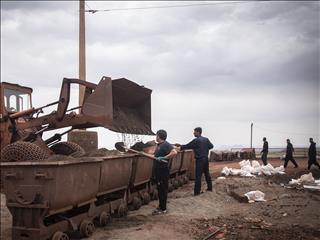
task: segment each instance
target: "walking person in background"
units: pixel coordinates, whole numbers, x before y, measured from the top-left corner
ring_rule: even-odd
[[[316,151],[316,144],[313,140],[313,138],[311,138],[309,139],[310,145],[308,152],[308,170],[310,170],[312,164],[313,164],[319,167],[320,170],[320,166],[316,159],[317,152]]]
[[[267,161],[268,149],[268,143],[265,136],[264,138],[263,136],[263,143],[264,141],[263,146],[263,148],[261,152],[262,153],[261,158],[262,161],[264,165],[267,165]]]
[[[287,139],[287,143],[286,154],[285,159],[284,168],[286,168],[289,161],[290,160],[295,166],[295,168],[298,168],[298,165],[294,159],[293,156],[294,149],[292,143],[291,144],[290,139]]]
[[[154,171],[157,185],[159,200],[159,207],[155,209],[152,213],[152,215],[158,215],[167,213],[167,206],[166,208],[167,202],[168,187],[169,175],[169,160],[173,158],[177,153],[171,144],[166,141],[167,137],[167,132],[164,130],[159,130],[156,134],[156,138],[157,146],[154,155],[156,159],[154,163]]]
[[[207,185],[207,191],[212,191],[212,182],[211,177],[209,171],[209,163],[208,158],[209,150],[213,148],[213,145],[208,138],[201,136],[202,134],[202,128],[198,127],[194,129],[194,133],[193,133],[195,138],[192,141],[185,145],[175,144],[178,147],[180,147],[180,150],[191,149],[193,149],[195,155],[196,163],[196,174],[195,178],[194,194],[195,196],[200,194],[201,190],[201,181],[202,175],[204,172]]]

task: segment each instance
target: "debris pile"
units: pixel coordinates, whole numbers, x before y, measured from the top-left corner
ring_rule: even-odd
[[[240,169],[236,169],[232,168],[224,167],[221,172],[222,175],[229,176],[229,175],[236,176],[236,175],[246,177],[255,177],[256,175],[260,176],[261,175],[265,175],[267,176],[279,174],[285,174],[283,165],[275,168],[270,164],[270,163],[265,166],[259,164],[259,162],[255,160],[252,161],[248,160],[244,160],[240,162],[239,161]]]
[[[301,175],[302,176],[298,179],[291,179],[291,182],[290,180],[289,185],[299,185],[309,183],[315,183],[315,179],[313,177],[311,171],[309,174],[305,174]]]
[[[303,185],[303,188],[313,190],[320,190],[320,178],[319,180],[315,180],[311,172],[309,174],[305,174],[301,175],[299,179],[291,179],[291,181],[287,184],[291,186],[295,186],[297,187]]]
[[[101,148],[99,149],[98,149],[94,151],[92,151],[86,154],[86,156],[91,157],[98,157],[113,156],[117,156],[123,154],[121,153],[117,150],[113,149],[115,150],[109,150],[105,148]]]

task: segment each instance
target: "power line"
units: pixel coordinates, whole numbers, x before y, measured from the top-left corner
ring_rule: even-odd
[[[85,4],[89,9],[90,10],[92,11],[92,9],[87,3],[86,1]]]
[[[155,6],[147,7],[140,7],[124,8],[120,8],[102,9],[92,9],[87,5],[89,9],[85,11],[93,14],[97,12],[104,12],[119,11],[138,10],[158,9],[171,8],[193,7],[200,6],[223,5],[221,4],[238,4],[251,3],[255,1],[239,1],[237,2],[224,2],[206,3],[190,4],[172,5]],[[257,2],[261,2],[265,0],[261,0]]]

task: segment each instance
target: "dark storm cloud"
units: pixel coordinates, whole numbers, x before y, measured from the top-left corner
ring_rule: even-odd
[[[114,78],[126,77],[154,90],[153,94],[154,120],[156,126],[171,129],[176,136],[184,135],[185,129],[179,128],[179,123],[183,122],[183,127],[192,129],[193,125],[208,124],[208,128],[218,122],[233,122],[235,129],[242,124],[252,121],[278,124],[285,128],[289,126],[297,132],[312,131],[319,131],[319,71],[320,57],[319,2],[274,1],[248,2],[197,7],[105,12],[86,15],[87,67],[87,79],[95,83],[104,75]],[[63,77],[78,77],[78,2],[53,1],[43,2],[1,1],[1,79],[43,89],[59,88]],[[101,1],[97,2],[87,1],[88,7],[100,9],[183,4],[192,2],[117,2]],[[217,139],[226,137],[232,133],[226,128]],[[164,108],[167,116],[172,116],[169,120],[160,114]],[[213,134],[220,129],[212,127]],[[236,132],[240,139],[243,132]],[[175,131],[172,126],[176,126],[179,130]]]
[[[318,79],[318,73],[317,69],[319,50],[319,26],[316,21],[319,14],[319,4],[314,2],[254,2],[247,4],[188,8],[176,10],[168,9],[165,13],[161,10],[156,12],[135,13],[111,15],[112,13],[105,15],[96,15],[88,16],[88,38],[89,44],[100,43],[117,47],[131,43],[133,47],[141,47],[140,55],[130,64],[138,75],[140,65],[148,65],[147,69],[143,68],[144,75],[151,76],[154,80],[152,86],[162,88],[164,82],[170,82],[171,87],[197,88],[205,91],[210,86],[219,87],[219,83],[228,83],[232,86],[237,87],[242,86],[246,83],[252,86],[268,83],[277,85],[279,81],[314,81]],[[194,86],[195,78],[201,83]],[[105,61],[112,66],[111,59],[108,63],[108,56]],[[106,23],[104,19],[109,19]]]

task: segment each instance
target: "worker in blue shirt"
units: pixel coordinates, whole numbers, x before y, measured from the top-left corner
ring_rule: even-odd
[[[154,155],[155,159],[154,164],[154,172],[157,185],[159,201],[159,205],[152,213],[152,215],[158,215],[167,213],[167,199],[169,180],[169,160],[176,156],[177,152],[170,143],[166,141],[167,137],[167,132],[164,130],[159,130],[156,134],[156,138],[157,146]]]
[[[209,163],[208,158],[209,150],[213,148],[213,145],[208,138],[201,136],[202,132],[202,127],[198,127],[194,129],[194,134],[193,132],[195,139],[192,140],[192,141],[185,145],[175,144],[176,146],[180,147],[180,150],[191,149],[193,149],[196,161],[196,174],[195,178],[194,194],[195,196],[200,194],[201,190],[201,181],[202,175],[204,172],[207,185],[207,191],[212,191],[212,182],[211,177],[209,171]]]

